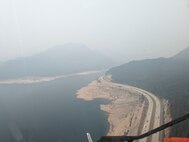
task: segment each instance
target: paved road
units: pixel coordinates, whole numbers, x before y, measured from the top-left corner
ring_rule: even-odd
[[[146,115],[142,123],[143,123],[142,128],[139,128],[139,130],[141,130],[140,134],[142,134],[148,132],[148,131],[158,127],[162,125],[163,121],[163,114],[162,110],[163,110],[160,99],[153,94],[147,91],[136,87],[130,86],[129,85],[119,84],[137,92],[141,95],[141,94],[145,97],[148,102],[147,104],[148,104],[146,112]],[[162,133],[160,132],[154,134],[150,137],[139,140],[138,142],[158,142],[162,141]],[[106,78],[107,77],[105,77],[100,78],[107,81],[111,81]],[[119,83],[114,83],[117,84]]]
[[[147,99],[148,103],[147,111],[143,126],[143,128],[141,130],[141,134],[158,127],[161,125],[162,125],[163,116],[162,113],[162,109],[161,102],[158,97],[157,97],[153,94],[142,89],[134,87],[131,88],[135,90],[138,92],[143,95]],[[159,133],[154,134],[150,137],[139,140],[139,142],[160,142],[162,137],[162,133],[158,132]]]

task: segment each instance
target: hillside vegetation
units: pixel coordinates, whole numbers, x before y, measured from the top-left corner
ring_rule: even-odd
[[[161,97],[168,99],[171,105],[172,118],[176,118],[188,112],[189,112],[189,48],[188,48],[170,58],[149,59],[138,61],[133,61],[111,69],[106,73],[112,75],[112,80],[115,82],[132,85],[138,87],[142,88],[151,92]],[[189,120],[182,123],[173,127],[171,134],[173,136],[189,136]]]

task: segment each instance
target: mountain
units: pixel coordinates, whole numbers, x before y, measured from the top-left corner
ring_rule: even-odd
[[[189,61],[189,47],[185,49],[179,53],[172,57],[173,59],[180,60],[185,60]]]
[[[57,46],[53,48],[48,49],[48,50],[33,56],[21,58],[16,59],[5,62],[0,66],[0,79],[8,79],[24,77],[45,76],[50,76],[66,74],[91,70],[99,70],[109,68],[116,64],[115,63],[115,62],[109,58],[104,56],[97,52],[90,49],[83,45],[79,44],[67,44],[63,46]]]
[[[139,87],[147,90],[161,97],[165,98],[169,100],[171,104],[171,111],[174,118],[178,117],[184,114],[189,111],[189,47],[174,56],[169,58],[165,58],[149,59],[137,61],[132,61],[117,67],[112,68],[106,73],[112,75],[112,81],[127,84]],[[189,123],[185,122],[178,125],[172,129],[172,136],[189,136],[188,127],[189,129]]]

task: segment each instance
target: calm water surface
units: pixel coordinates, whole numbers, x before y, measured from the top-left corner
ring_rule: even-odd
[[[102,112],[99,107],[99,104],[105,103],[103,100],[91,101],[90,102],[77,99],[75,95],[77,90],[85,86],[93,80],[94,80],[102,74],[89,75],[72,77],[57,80],[49,82],[35,84],[23,85],[0,85],[0,142],[87,142],[86,132],[90,132],[95,141],[102,135],[106,134],[108,126],[107,117],[106,113]]]

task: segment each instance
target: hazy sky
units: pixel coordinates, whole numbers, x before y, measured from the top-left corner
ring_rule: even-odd
[[[189,0],[0,0],[0,61],[21,56],[25,56],[33,54],[54,46],[64,44],[69,42],[86,44],[89,47],[99,51],[117,60],[124,62],[134,59],[149,58],[163,56],[168,57],[189,46]]]

